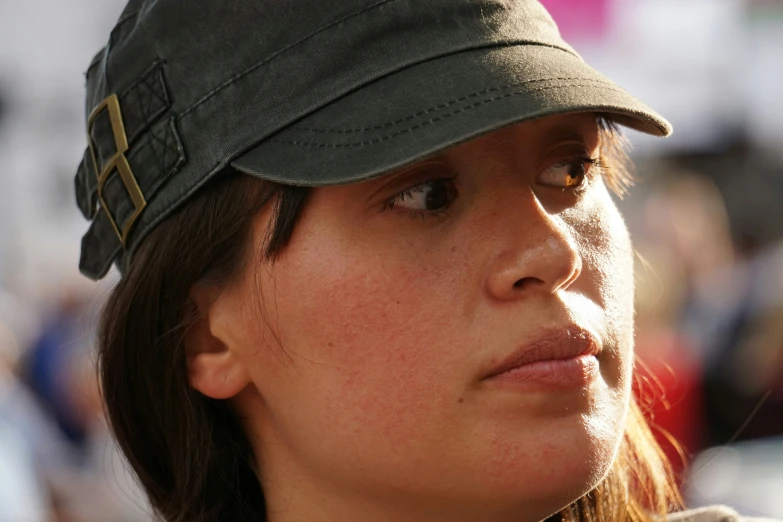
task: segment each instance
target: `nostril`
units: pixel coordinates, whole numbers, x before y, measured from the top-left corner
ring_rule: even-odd
[[[517,280],[512,286],[516,289],[524,289],[542,282],[540,279],[532,277],[526,277]]]

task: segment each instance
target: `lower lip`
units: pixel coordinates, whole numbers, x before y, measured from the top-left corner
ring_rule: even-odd
[[[487,381],[500,386],[533,390],[538,389],[544,389],[565,390],[586,387],[597,378],[599,371],[599,363],[596,357],[592,355],[580,355],[570,359],[540,361],[524,365],[491,377]]]

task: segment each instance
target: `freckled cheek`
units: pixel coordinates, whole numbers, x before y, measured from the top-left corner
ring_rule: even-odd
[[[608,383],[617,390],[625,390],[629,387],[631,366],[633,359],[633,319],[634,307],[633,252],[628,232],[622,217],[607,193],[604,198],[600,198],[592,205],[573,213],[566,218],[571,225],[583,262],[583,272],[576,289],[586,295],[603,309],[604,334],[607,347],[614,348],[603,357],[608,364],[603,366],[602,371]]]
[[[434,264],[398,262],[376,258],[351,259],[337,254],[332,260],[322,251],[317,262],[300,264],[299,267],[317,266],[317,270],[302,269],[286,272],[281,267],[277,281],[279,324],[287,346],[291,346],[309,362],[297,363],[311,381],[303,384],[311,390],[307,400],[322,404],[325,414],[353,429],[373,427],[387,433],[388,437],[409,436],[426,419],[437,415],[438,404],[446,397],[459,394],[456,381],[460,332],[453,310],[459,291],[447,282],[452,276]],[[308,296],[304,299],[286,299],[285,296]]]
[[[633,302],[633,253],[628,231],[622,218],[608,194],[584,208],[565,214],[564,218],[571,227],[583,261],[583,270],[580,290],[585,291],[609,313],[632,314]]]

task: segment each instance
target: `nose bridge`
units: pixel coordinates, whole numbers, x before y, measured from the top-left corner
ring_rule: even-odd
[[[527,187],[524,192],[514,191],[508,192],[504,198],[508,201],[501,206],[500,245],[487,277],[487,289],[498,299],[512,299],[535,292],[553,293],[568,287],[578,278],[582,268],[582,260],[576,243],[567,224],[558,216],[550,214],[538,199],[531,188]]]

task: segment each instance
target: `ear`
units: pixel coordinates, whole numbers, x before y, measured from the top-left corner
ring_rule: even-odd
[[[231,302],[235,297],[215,286],[196,284],[190,289],[190,312],[195,314],[197,320],[185,335],[185,351],[190,385],[203,394],[213,399],[228,399],[238,394],[252,381],[241,357],[240,336],[231,336],[229,332],[235,331],[225,322],[238,321],[239,317],[232,313]]]

